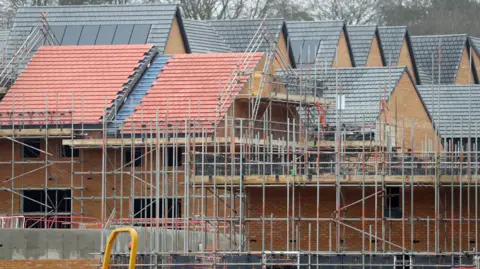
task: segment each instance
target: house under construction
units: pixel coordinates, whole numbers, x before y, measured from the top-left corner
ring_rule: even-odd
[[[54,7],[11,54],[0,79],[6,93],[0,103],[0,170],[3,180],[0,192],[0,227],[13,229],[72,230],[100,230],[106,234],[113,227],[133,227],[148,234],[141,243],[145,248],[136,259],[138,268],[238,268],[375,268],[451,268],[456,267],[479,268],[478,231],[479,130],[476,122],[480,93],[468,37],[462,45],[467,59],[460,58],[464,67],[455,69],[462,73],[463,85],[443,84],[441,41],[431,54],[431,74],[416,69],[414,59],[406,66],[394,66],[392,62],[407,62],[392,57],[414,57],[415,50],[405,29],[401,29],[397,55],[384,55],[381,40],[388,30],[370,26],[347,27],[340,21],[310,27],[333,27],[326,38],[288,33],[287,26],[299,32],[302,24],[271,19],[228,21],[183,21],[176,5],[151,5],[159,7],[171,32],[164,32],[157,22],[139,24],[85,25],[79,30],[56,18],[63,10]],[[126,268],[128,252],[120,245],[112,255],[115,268]],[[105,15],[112,6],[82,7]],[[229,40],[230,27],[247,36]],[[131,6],[121,12],[139,12],[148,6]],[[130,29],[129,39],[122,42],[119,27],[124,34]],[[418,85],[420,80],[431,79],[435,83]],[[88,33],[96,32],[93,42]],[[367,31],[369,38],[360,38]],[[359,41],[373,45],[362,46]]]

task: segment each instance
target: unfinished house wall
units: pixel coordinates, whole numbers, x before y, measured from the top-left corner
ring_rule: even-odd
[[[468,55],[467,48],[464,48],[461,59],[460,64],[458,67],[458,69],[456,77],[456,84],[475,84],[475,81],[473,75],[473,71],[470,65],[470,60]]]
[[[350,49],[347,42],[346,36],[344,31],[342,31],[338,42],[338,66],[337,63],[337,56],[335,57],[333,61],[332,66],[333,67],[345,68],[352,67],[352,62]]]
[[[397,66],[406,66],[411,75],[412,79],[416,85],[417,82],[415,77],[415,73],[413,64],[408,45],[406,40],[404,40],[401,47],[400,54],[398,60]],[[385,55],[385,58],[388,59],[389,55]]]
[[[475,66],[475,69],[477,69],[473,71],[477,73],[477,77],[480,77],[480,58],[478,54],[477,54],[475,50],[472,49],[472,59]]]
[[[150,197],[156,193],[155,182],[155,176],[147,171],[155,170],[156,157],[151,148],[154,144],[137,146],[125,145],[123,149],[123,158],[121,149],[107,149],[106,171],[114,171],[118,173],[106,173],[105,180],[109,187],[105,187],[105,204],[102,203],[102,150],[97,148],[81,149],[78,157],[73,158],[60,156],[61,139],[50,139],[48,152],[54,155],[49,157],[50,162],[55,162],[46,169],[42,169],[45,164],[45,154],[41,153],[38,158],[21,158],[22,148],[21,144],[15,144],[14,149],[15,161],[26,163],[14,165],[14,173],[12,174],[12,165],[4,165],[0,171],[0,175],[6,179],[15,178],[7,182],[12,185],[14,191],[21,194],[23,190],[36,189],[72,189],[71,209],[72,215],[84,216],[101,220],[102,213],[108,217],[114,210],[116,218],[130,218],[133,211],[133,198]],[[167,162],[163,163],[163,156],[167,156],[163,149],[160,155],[160,165],[166,170],[161,177],[161,182],[169,186],[164,190],[160,187],[159,192],[168,196],[183,196],[184,166],[185,156],[180,154],[182,165],[176,165],[177,157],[171,167]],[[27,214],[23,212],[22,204],[23,196],[4,191],[2,193],[0,207],[0,212],[9,212],[14,214],[43,215],[44,212],[40,212]],[[141,159],[141,165],[137,167],[128,165],[125,160],[127,152],[134,152],[140,148],[145,154]],[[11,143],[1,141],[2,148],[11,152]],[[183,148],[178,145],[169,145],[183,153]],[[41,149],[45,151],[45,140],[40,140]],[[0,158],[11,158],[11,156],[1,155]],[[107,208],[104,213],[101,208]]]
[[[393,93],[388,102],[389,106],[390,122],[396,125],[396,130],[395,144],[405,149],[412,149],[412,147],[416,150],[426,151],[436,149],[431,141],[434,141],[435,131],[431,120],[426,109],[421,100],[409,75],[405,72],[404,72]],[[412,143],[412,130],[416,131],[413,135],[413,146]],[[381,118],[385,119],[383,112]]]
[[[35,269],[33,268],[42,269],[62,269],[66,268],[71,269],[94,269],[99,267],[100,261],[96,259],[77,259],[75,260],[0,260],[0,269]]]
[[[273,66],[274,70],[286,68],[286,65],[290,66],[291,61],[290,56],[287,49],[287,42],[284,34],[282,30],[279,36],[278,45],[277,49],[280,55],[274,60]]]
[[[401,251],[401,246],[408,250],[423,251],[434,251],[435,241],[434,189],[430,187],[417,188],[412,192],[411,187],[405,187],[404,192],[400,187],[400,212],[405,218],[413,217],[414,221],[405,220],[403,224],[401,217],[395,218],[381,219],[385,213],[379,206],[384,198],[379,187],[366,187],[362,196],[362,187],[343,187],[341,193],[341,207],[349,205],[348,209],[342,211],[342,222],[346,225],[340,225],[340,246],[337,246],[336,230],[338,227],[335,221],[336,204],[335,187],[318,187],[314,186],[290,186],[289,192],[285,187],[267,187],[263,197],[261,188],[248,188],[249,210],[249,218],[253,219],[248,222],[250,246],[252,250],[261,250],[263,238],[265,249],[270,250],[272,245],[275,249],[287,250],[287,245],[290,250],[336,251],[338,248],[342,251]],[[475,245],[467,240],[474,237],[474,231],[467,225],[474,225],[473,221],[466,221],[468,215],[474,212],[467,212],[468,201],[459,199],[458,189],[451,192],[452,188],[444,187],[440,194],[445,203],[441,208],[442,216],[458,218],[462,215],[465,219],[461,226],[458,221],[443,221],[439,224],[441,244],[441,248],[446,251],[454,251],[459,249],[470,250]],[[362,232],[352,228],[363,230],[371,234],[362,236]],[[278,219],[290,217],[289,223]],[[375,195],[377,191],[378,206],[375,206]],[[363,203],[361,197],[369,197]],[[261,208],[265,201],[265,213]],[[460,200],[463,209],[460,215]],[[375,240],[374,235],[384,240]],[[454,200],[449,199],[453,193]],[[461,194],[466,197],[467,191]],[[265,221],[260,220],[265,216]],[[451,202],[454,206],[452,211]],[[405,179],[407,185],[409,180]]]
[[[377,35],[374,35],[371,45],[369,54],[365,66],[368,67],[379,67],[383,66],[381,51],[377,37]]]
[[[165,47],[164,54],[182,54],[186,53],[185,45],[182,36],[180,27],[176,17],[175,17],[172,22],[170,31],[166,46]]]

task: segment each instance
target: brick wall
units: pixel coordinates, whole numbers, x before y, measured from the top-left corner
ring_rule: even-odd
[[[368,67],[379,67],[383,66],[382,57],[380,49],[380,46],[376,34],[372,40],[372,41],[368,57],[365,66]]]
[[[337,61],[336,56],[334,59],[331,67],[352,67],[352,60],[350,56],[350,49],[347,43],[344,30],[343,32],[342,30],[339,40],[338,45],[338,53],[337,51],[338,57],[338,66],[337,65]]]
[[[29,269],[33,268],[38,269],[89,269],[100,268],[99,264],[99,260],[91,259],[81,259],[79,260],[0,260],[0,269]]]
[[[467,48],[464,48],[460,64],[459,63],[456,79],[456,84],[475,84],[474,78],[472,72],[473,71],[470,66],[470,61],[468,53]]]
[[[296,240],[289,244],[292,251],[292,245],[299,244],[302,250],[316,250],[317,234],[317,221],[305,218],[315,219],[317,215],[317,209],[320,218],[318,232],[319,250],[324,251],[336,249],[336,223],[328,220],[335,217],[335,187],[321,187],[319,192],[320,196],[320,201],[317,208],[317,192],[315,187],[295,187],[295,194],[290,190],[289,215],[290,219],[288,240]],[[403,228],[401,219],[381,221],[383,196],[378,195],[377,214],[377,235],[382,239],[382,230],[385,231],[385,239],[399,246],[420,251],[433,251],[435,243],[434,234],[435,226],[434,193],[432,187],[415,187],[413,195],[414,208],[413,213],[413,227],[410,226],[410,220],[406,219]],[[471,250],[475,245],[475,222],[470,220],[470,238],[468,234],[467,190],[462,193],[462,214],[460,214],[459,192],[457,187],[454,191],[453,211],[451,207],[451,188],[442,188],[440,194],[442,200],[439,213],[441,218],[449,218],[453,215],[457,220],[453,224],[449,221],[441,221],[439,225],[440,233],[440,249],[447,252],[451,251],[452,243],[455,251],[460,251],[460,240],[462,240],[461,251]],[[286,250],[287,242],[287,224],[286,220],[270,221],[269,217],[282,218],[287,218],[287,192],[285,187],[266,188],[265,201],[265,249],[269,250],[272,243],[274,250]],[[341,248],[346,251],[357,251],[362,249],[362,233],[346,226],[341,225],[340,234]],[[347,225],[369,232],[370,226],[374,234],[375,221],[365,221],[363,228],[361,220],[352,220],[362,216],[362,202],[348,208],[346,212],[342,212],[343,222]],[[248,192],[249,200],[249,218],[262,218],[262,188],[250,188]],[[262,250],[262,221],[249,221],[247,229],[252,250]],[[361,187],[351,188],[343,188],[341,206],[349,205],[362,199]],[[373,196],[365,201],[365,218],[375,219],[375,200]],[[404,216],[409,219],[411,204],[411,192],[408,186],[405,190]],[[364,237],[365,249],[375,249],[375,240],[367,235]],[[399,251],[395,246],[385,243],[385,251]],[[470,218],[474,217],[474,203],[472,198],[470,202]],[[365,188],[365,196],[375,193],[374,188]],[[381,251],[383,247],[382,240],[377,240],[377,250]],[[292,237],[292,224],[297,235],[297,228],[300,236]],[[462,215],[463,222],[460,233],[460,224],[458,219]],[[411,239],[411,228],[413,228],[413,243]],[[474,196],[472,187],[470,196]],[[309,224],[312,230],[309,234]],[[428,226],[426,218],[429,218]],[[421,218],[426,220],[416,220]]]

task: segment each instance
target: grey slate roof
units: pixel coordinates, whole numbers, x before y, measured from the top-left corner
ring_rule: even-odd
[[[436,36],[413,36],[411,37],[416,64],[420,74],[425,74],[420,76],[420,83],[424,85],[428,84],[432,84],[432,55],[433,57],[433,78],[436,84],[438,82],[438,58],[439,46],[440,48],[441,69],[440,80],[440,84],[455,84],[458,70],[461,60],[462,54],[467,42],[467,35],[438,35]]]
[[[189,45],[192,53],[205,53],[216,52],[220,53],[225,52],[233,52],[230,48],[226,43],[223,37],[220,36],[208,21],[190,20],[184,20],[184,26]]]
[[[9,30],[0,30],[0,41],[6,41],[8,37],[9,33]]]
[[[469,36],[470,43],[475,51],[476,51],[477,55],[479,55],[480,57],[480,38],[471,36]]]
[[[344,29],[344,21],[287,21],[287,27],[290,41],[297,66],[316,63],[317,66],[322,66],[331,67],[333,63],[341,34]]]
[[[384,98],[384,90],[386,89],[386,98],[388,99],[394,90],[402,75],[406,71],[406,67],[393,67],[390,71],[388,67],[368,67],[364,68],[338,68],[338,85],[345,97],[346,108],[342,112],[341,122],[348,125],[376,122],[379,114],[380,101]],[[322,97],[335,100],[336,96],[336,69],[328,69],[326,70],[317,70],[317,80],[321,81],[325,87]],[[335,107],[330,107],[327,113],[326,121],[330,125],[335,125]],[[314,70],[297,70],[298,73],[303,72],[304,76],[311,75]],[[291,88],[287,87],[288,92],[292,92]]]
[[[366,64],[369,54],[371,48],[372,42],[377,30],[377,25],[347,25],[347,31],[356,67],[362,67]]]
[[[41,18],[41,12],[47,12],[47,20],[50,26],[89,25],[151,25],[147,40],[147,43],[157,45],[161,53],[166,45],[172,22],[175,16],[179,19],[181,19],[178,6],[167,4],[154,4],[152,5],[112,5],[58,6],[36,7],[21,7],[17,12],[11,32],[12,37],[8,44],[10,52],[13,48],[13,44],[20,46]]]
[[[233,52],[245,52],[247,49],[249,44],[262,22],[260,19],[251,20],[250,18],[245,20],[212,20],[208,21],[219,35],[224,38],[227,45],[231,48]],[[274,38],[278,38],[285,24],[283,19],[267,19],[266,22],[268,33]],[[263,41],[258,51],[265,52],[268,48],[268,43]]]
[[[2,51],[2,50],[6,44],[5,44],[7,40],[9,35],[9,31],[7,30],[0,30],[0,51]]]
[[[2,65],[3,64],[7,61],[6,60],[4,56],[4,52],[6,48],[6,43],[8,39],[9,33],[9,31],[7,30],[0,30],[0,69]]]
[[[399,58],[401,49],[407,33],[407,26],[383,26],[378,28],[380,37],[383,50],[385,56],[385,60],[387,65],[396,66],[398,63]]]
[[[467,139],[469,131],[473,137],[476,131],[478,119],[480,118],[480,110],[478,106],[480,102],[480,85],[422,85],[417,87],[425,103],[442,138],[447,138],[451,137],[458,138],[462,137]],[[440,109],[437,108],[440,103]]]

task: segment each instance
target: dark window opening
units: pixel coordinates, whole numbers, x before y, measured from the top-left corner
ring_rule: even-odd
[[[63,145],[61,148],[61,157],[79,157],[79,149],[72,149],[72,147],[68,145]]]
[[[46,207],[48,205],[47,212],[56,213],[67,213],[71,212],[71,190],[47,190],[47,194],[44,190],[23,190],[23,198],[22,209],[24,213],[28,213],[45,212]]]
[[[174,154],[174,149],[173,147],[169,147],[168,149],[167,147],[167,165],[170,167],[174,166],[178,167],[182,165],[182,153],[183,153],[181,148],[176,148],[176,157]]]
[[[134,152],[135,152],[134,156],[131,155],[133,155],[131,150],[129,149],[125,150],[124,153],[124,164],[128,166],[131,166],[132,164],[133,163],[135,167],[140,167],[142,164],[142,162],[143,148],[136,148]],[[133,162],[132,160],[133,158]]]
[[[158,200],[150,198],[136,198],[134,201],[134,218],[141,218],[139,219],[148,218],[156,218],[157,216],[156,212],[157,208],[156,205]],[[159,218],[164,218],[164,216],[167,218],[177,218],[181,217],[181,199],[173,198],[160,198],[159,201]],[[165,209],[163,206],[165,199],[167,203]]]
[[[40,141],[38,140],[25,140],[23,141],[24,145],[22,145],[22,157],[25,158],[39,158],[40,156],[40,150],[39,152],[40,146]]]
[[[402,213],[400,201],[401,201],[400,192],[400,188],[398,187],[388,187],[386,188],[385,201],[385,206],[386,204],[384,215],[385,213],[385,217],[390,218],[400,218],[402,217]]]

